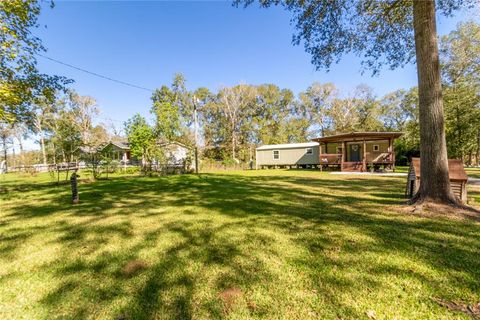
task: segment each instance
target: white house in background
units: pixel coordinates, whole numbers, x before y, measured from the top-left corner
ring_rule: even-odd
[[[164,150],[168,165],[175,166],[183,166],[189,159],[190,148],[184,144],[174,141],[170,142],[158,142],[158,145]],[[129,143],[125,141],[117,142],[112,141],[103,147],[102,151],[109,149],[112,160],[117,160],[122,164],[131,165],[140,163],[141,159],[137,159],[131,155],[131,151],[129,145]]]
[[[266,145],[256,148],[256,168],[283,166],[289,166],[287,167],[295,166],[302,167],[319,165],[319,142],[307,142],[305,143],[279,144],[273,145]]]
[[[101,151],[105,153],[108,148],[110,155],[110,159],[118,161],[122,164],[132,164],[133,162],[137,162],[136,159],[132,159],[129,143],[125,141],[111,141],[103,147]]]

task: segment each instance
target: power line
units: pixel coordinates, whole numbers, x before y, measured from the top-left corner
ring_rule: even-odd
[[[46,59],[65,66],[75,69],[94,76],[108,80],[114,82],[128,86],[139,89],[144,90],[149,92],[153,92],[155,90],[150,89],[140,86],[126,82],[108,77],[82,68],[74,66],[70,64],[57,60],[41,54],[37,53],[35,54]]]

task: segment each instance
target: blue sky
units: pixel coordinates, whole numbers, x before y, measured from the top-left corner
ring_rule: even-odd
[[[361,83],[369,84],[379,96],[399,88],[408,88],[417,84],[414,65],[392,71],[385,69],[376,77],[360,73],[360,60],[353,56],[346,57],[329,72],[315,70],[302,46],[292,46],[291,41],[294,29],[290,22],[290,14],[280,8],[260,9],[255,6],[246,9],[232,7],[229,2],[187,2],[57,1],[54,9],[44,8],[39,21],[42,26],[34,32],[42,39],[47,49],[46,56],[101,74],[148,88],[154,88],[170,83],[174,73],[181,72],[186,76],[188,88],[193,89],[202,85],[214,90],[222,86],[237,84],[241,82],[254,84],[271,83],[300,92],[313,82],[333,82],[342,90],[348,92]],[[123,122],[137,112],[149,117],[150,93],[94,77],[38,57],[41,72],[63,75],[76,80],[72,87],[81,94],[96,97],[102,112],[100,122],[110,118],[119,129]],[[440,18],[438,22],[439,33],[444,34],[454,29],[457,22],[471,17],[463,12],[453,18]]]

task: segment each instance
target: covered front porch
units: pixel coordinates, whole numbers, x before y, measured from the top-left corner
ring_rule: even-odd
[[[394,140],[403,134],[399,132],[354,132],[350,133],[329,136],[313,139],[313,140],[319,143],[319,161],[321,170],[328,169],[336,169],[342,171],[354,171],[361,172],[387,170],[395,171],[395,163]]]

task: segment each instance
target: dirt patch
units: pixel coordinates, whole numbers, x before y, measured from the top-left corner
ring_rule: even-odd
[[[476,304],[471,305],[449,301],[438,298],[433,297],[432,300],[434,301],[438,304],[452,311],[455,311],[462,312],[470,316],[475,319],[480,319],[480,302]]]
[[[247,306],[250,311],[253,312],[257,310],[257,305],[254,301],[250,300],[247,302]]]
[[[83,179],[79,179],[79,182],[82,184],[88,184],[95,183],[96,181],[95,179],[91,178],[85,178]]]
[[[473,207],[456,207],[447,205],[430,203],[418,205],[410,205],[400,206],[397,210],[401,213],[409,215],[413,215],[421,217],[434,218],[445,218],[455,220],[472,220],[480,222],[480,212],[477,208]]]
[[[148,268],[148,264],[144,261],[136,259],[136,260],[129,261],[122,269],[121,272],[123,276],[127,277],[131,277]]]
[[[243,292],[238,288],[234,287],[223,290],[219,295],[223,303],[224,311],[225,314],[227,314],[241,301],[243,297]]]

